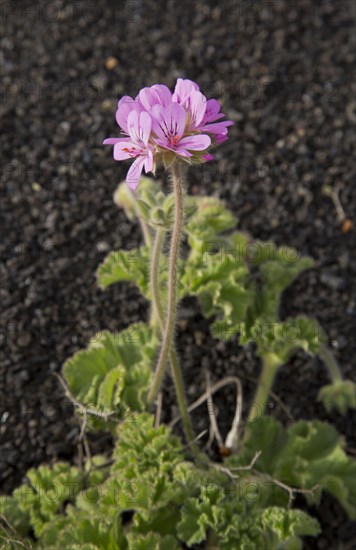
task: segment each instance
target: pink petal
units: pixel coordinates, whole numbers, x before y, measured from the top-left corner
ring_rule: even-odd
[[[140,112],[140,106],[138,101],[133,99],[129,96],[125,96],[118,102],[118,108],[116,112],[116,120],[118,125],[127,133],[127,121],[129,113],[132,111]]]
[[[199,86],[194,82],[188,79],[184,79],[178,78],[177,81],[172,99],[172,101],[184,104],[191,93],[196,90],[199,90]]]
[[[142,172],[144,161],[145,163],[145,157],[141,156],[134,161],[129,170],[126,177],[126,182],[129,187],[134,190],[138,187],[139,180]]]
[[[214,137],[216,144],[221,144],[226,141],[228,140],[228,136],[226,132],[225,134],[214,134]]]
[[[232,125],[235,124],[231,121],[220,121],[222,122],[218,122],[204,125],[205,126],[200,127],[200,130],[206,132],[214,134],[222,134],[227,133],[227,128]]]
[[[165,130],[165,125],[162,125],[164,121],[165,117],[165,108],[161,105],[158,105],[158,104],[153,107],[151,111],[152,121],[152,129],[157,136],[162,139],[166,138]]]
[[[147,155],[145,159],[144,165],[145,171],[146,173],[152,171],[153,167],[153,154],[152,150],[148,150]]]
[[[189,110],[190,110],[193,125],[196,129],[202,121],[205,114],[206,109],[207,105],[207,101],[204,95],[199,91],[193,91],[190,95],[188,99]]]
[[[124,160],[126,159],[135,157],[141,154],[141,150],[137,146],[136,144],[126,140],[119,142],[114,145],[114,159],[118,161]]]
[[[153,106],[159,104],[164,106],[168,106],[171,101],[172,94],[166,85],[158,84],[151,87],[146,87],[142,89],[139,93],[139,98],[142,105],[146,110],[150,111]]]
[[[203,157],[204,161],[208,162],[214,160],[214,156],[211,156],[213,155],[206,153],[208,154],[203,155]]]
[[[171,136],[178,136],[179,139],[184,133],[186,122],[186,112],[184,108],[177,103],[172,103],[167,107],[165,108],[159,105],[154,106],[152,110],[153,120],[153,130],[160,139],[166,139]]]
[[[186,137],[180,140],[178,147],[181,148],[181,147],[188,150],[198,150],[198,151],[207,149],[211,144],[211,140],[209,136],[200,134],[198,135],[194,135]]]
[[[108,138],[103,141],[103,144],[115,144],[121,141],[127,141],[127,138],[116,138],[112,137],[114,138]]]
[[[157,138],[156,140],[155,140],[157,144],[163,148],[170,150],[184,157],[189,157],[193,155],[184,149],[186,148],[179,149],[179,144],[176,146],[172,146],[168,143],[166,139],[162,139],[162,140]]]
[[[150,110],[155,104],[159,103],[157,96],[157,95],[153,89],[149,87],[146,87],[139,91],[139,98],[142,105],[146,110]]]
[[[165,106],[168,106],[172,101],[172,93],[169,88],[165,85],[161,84],[157,84],[151,87],[155,90],[155,91],[160,99],[160,103]]]
[[[139,129],[139,117],[138,112],[134,110],[129,113],[127,120],[127,130],[130,137],[132,141],[137,143],[138,139]]]
[[[151,119],[150,115],[146,112],[137,113],[136,111],[131,111],[128,116],[127,123],[128,132],[131,139],[135,143],[141,147],[146,147],[150,136],[151,130]]]
[[[208,122],[212,122],[219,119],[224,117],[224,114],[220,112],[220,104],[217,100],[213,99],[209,99],[207,102],[206,111],[203,120],[204,123]]]
[[[152,122],[150,115],[146,112],[141,112],[139,116],[139,120],[140,134],[142,142],[147,146],[148,141],[150,137]]]

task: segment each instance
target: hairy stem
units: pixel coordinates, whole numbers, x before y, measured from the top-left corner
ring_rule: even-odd
[[[343,379],[342,375],[336,360],[334,356],[330,350],[326,346],[322,346],[318,353],[322,360],[326,365],[328,369],[331,379],[333,383],[341,382]]]
[[[262,355],[262,371],[259,380],[258,386],[250,410],[248,420],[252,421],[258,418],[264,414],[269,396],[279,367],[281,366],[280,361],[276,355],[272,353],[266,353]]]
[[[143,234],[144,240],[146,246],[151,247],[152,243],[152,237],[149,226],[148,225],[143,219],[139,218],[139,220],[141,228]]]
[[[177,355],[174,346],[174,334],[176,321],[177,299],[177,290],[178,282],[177,278],[178,270],[179,251],[184,217],[183,198],[183,190],[180,172],[178,163],[174,163],[172,167],[172,171],[175,199],[175,217],[173,230],[171,239],[169,263],[168,288],[166,321],[164,326],[163,319],[163,309],[160,302],[158,278],[158,262],[159,254],[155,259],[152,266],[153,270],[151,282],[154,301],[156,301],[155,307],[161,320],[161,325],[163,328],[162,344],[154,377],[147,399],[149,405],[153,404],[162,382],[167,362],[169,357],[171,363],[177,398],[184,429],[187,440],[192,444],[194,440],[194,435],[187,406],[184,390],[182,375]],[[156,240],[157,248],[163,246]],[[158,255],[158,250],[153,251]]]

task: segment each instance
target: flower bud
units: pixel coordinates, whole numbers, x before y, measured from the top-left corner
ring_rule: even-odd
[[[154,208],[151,213],[151,222],[156,225],[159,225],[164,226],[166,222],[166,218],[165,213],[161,208],[157,207],[158,208]]]
[[[130,220],[134,218],[135,212],[135,198],[132,192],[128,187],[125,182],[120,183],[117,188],[115,192],[113,198],[116,205],[124,209],[126,215]]]
[[[136,199],[136,208],[138,216],[142,218],[147,222],[150,218],[151,206],[145,201],[141,199]]]

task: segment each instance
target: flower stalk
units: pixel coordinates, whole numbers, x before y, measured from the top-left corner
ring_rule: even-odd
[[[175,162],[171,167],[175,198],[175,217],[170,249],[167,305],[166,320],[164,325],[163,312],[159,291],[159,260],[163,240],[162,229],[157,231],[152,257],[151,287],[154,305],[162,330],[162,344],[154,377],[147,399],[149,407],[154,402],[162,382],[168,358],[170,360],[180,412],[186,437],[191,444],[194,440],[194,434],[189,415],[185,395],[182,374],[174,344],[174,336],[176,321],[178,277],[178,264],[180,245],[184,218],[183,189],[179,165]]]
[[[318,353],[322,360],[327,366],[332,383],[338,383],[343,381],[343,377],[340,370],[336,360],[332,353],[326,346],[322,346]]]
[[[249,413],[248,421],[253,421],[262,416],[265,412],[266,407],[271,390],[278,370],[281,365],[279,358],[273,353],[266,353],[262,355],[262,368],[257,389]]]

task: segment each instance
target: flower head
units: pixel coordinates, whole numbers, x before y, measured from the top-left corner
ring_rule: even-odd
[[[188,162],[207,162],[213,159],[209,151],[210,146],[219,144],[227,139],[228,127],[234,123],[230,121],[220,121],[225,115],[220,112],[220,104],[215,99],[207,100],[200,91],[198,85],[191,80],[178,78],[173,94],[166,85],[160,84],[143,88],[134,99],[126,95],[119,101],[116,115],[116,120],[125,137],[111,138],[105,139],[104,144],[114,144],[114,158],[119,161],[131,158],[135,159],[128,172],[126,180],[129,187],[136,190],[143,168],[146,172],[153,171],[157,159],[169,159],[173,162],[179,159]]]

